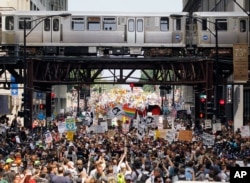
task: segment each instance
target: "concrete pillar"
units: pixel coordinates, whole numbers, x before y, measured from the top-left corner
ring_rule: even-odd
[[[237,129],[242,127],[243,125],[243,85],[234,85],[234,98],[233,102],[234,102],[233,108],[234,114],[234,131],[238,130]]]

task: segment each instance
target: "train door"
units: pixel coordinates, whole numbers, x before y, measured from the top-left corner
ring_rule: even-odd
[[[239,25],[239,38],[238,42],[241,43],[247,43],[248,40],[247,21],[248,23],[247,19],[240,19],[239,22],[240,20]]]
[[[136,18],[132,17],[134,18],[128,18],[127,27],[127,43],[132,43],[139,44],[144,43],[144,19],[142,18]]]
[[[52,43],[56,43],[60,42],[60,19],[58,17],[54,17],[52,18],[48,18],[44,20],[43,35],[43,42]]]
[[[181,18],[176,18],[175,20],[174,18],[173,30],[172,43],[180,43],[180,40],[181,42],[183,36],[182,27],[181,22],[182,24]]]

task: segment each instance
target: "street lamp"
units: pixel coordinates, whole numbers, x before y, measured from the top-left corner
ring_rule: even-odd
[[[35,26],[30,29],[28,33],[27,30],[27,21],[25,17],[23,20],[23,27],[24,31],[23,38],[24,38],[23,43],[23,59],[24,81],[23,79],[24,87],[24,98],[23,96],[24,102],[23,100],[24,108],[23,110],[24,114],[24,126],[30,128],[31,128],[31,125],[30,120],[32,119],[29,119],[31,114],[30,114],[29,110],[30,111],[29,107],[31,107],[30,102],[30,92],[28,86],[28,68],[26,48],[26,40],[29,35],[43,20],[57,16],[64,17],[71,16],[71,14],[67,13],[61,13],[63,14],[59,14],[53,15],[45,16],[32,20],[29,21],[29,23],[31,23],[35,21],[39,21],[35,24]]]
[[[218,89],[218,72],[219,72],[218,68],[219,56],[218,39],[218,23],[216,19],[215,22],[209,20],[205,20],[209,23],[213,24],[215,28],[215,32],[213,32],[206,24],[206,28],[215,38],[215,74],[216,78],[215,78],[214,95],[214,100],[215,116],[218,117],[218,94],[219,96]],[[197,22],[201,23],[203,26],[202,20],[204,19],[197,17],[195,17],[187,15],[172,14],[171,17],[181,17],[185,16],[189,18],[192,18],[197,20]]]

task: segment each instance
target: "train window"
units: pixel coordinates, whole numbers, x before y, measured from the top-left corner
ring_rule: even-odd
[[[50,29],[50,18],[49,20],[48,18],[44,20],[44,31],[50,31],[51,27]]]
[[[104,17],[103,20],[103,30],[109,31],[107,30],[112,31],[113,31],[117,29],[116,20],[116,18],[114,17]]]
[[[81,17],[77,18],[72,18],[71,26],[72,30],[77,31],[81,31],[85,30],[85,22],[83,17],[79,18]]]
[[[60,19],[56,18],[54,19],[53,20],[53,31],[58,31],[59,29],[59,20]]]
[[[176,18],[175,21],[175,30],[181,30],[181,18]]]
[[[208,29],[208,23],[207,19],[202,19],[201,22],[202,26],[202,30],[205,31]]]
[[[217,25],[218,32],[219,31],[227,31],[227,20],[225,19],[216,19],[215,22]]]
[[[134,32],[135,31],[134,20],[133,19],[129,19],[128,24],[128,31],[130,32]]]
[[[24,20],[26,20],[26,29],[31,29],[31,22],[32,22],[30,17],[28,17],[30,18],[26,17],[21,18],[23,17],[19,18],[19,29],[24,29]]]
[[[142,19],[138,19],[137,22],[137,32],[143,32],[143,20]]]
[[[14,28],[14,17],[12,16],[7,16],[5,22],[6,22],[5,25],[5,29],[8,30],[13,30]]]
[[[240,32],[246,32],[246,20],[240,20]]]
[[[88,20],[87,26],[88,30],[95,31],[96,31],[100,30],[101,26],[100,25],[100,17],[88,17],[87,21]]]
[[[160,22],[160,30],[163,31],[168,31],[169,29],[169,18],[167,17],[161,17]]]

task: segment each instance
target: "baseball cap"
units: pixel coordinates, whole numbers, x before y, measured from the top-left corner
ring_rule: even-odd
[[[120,166],[122,168],[126,168],[126,165],[123,161]]]
[[[125,180],[132,180],[132,176],[129,174],[128,173],[125,177]]]

